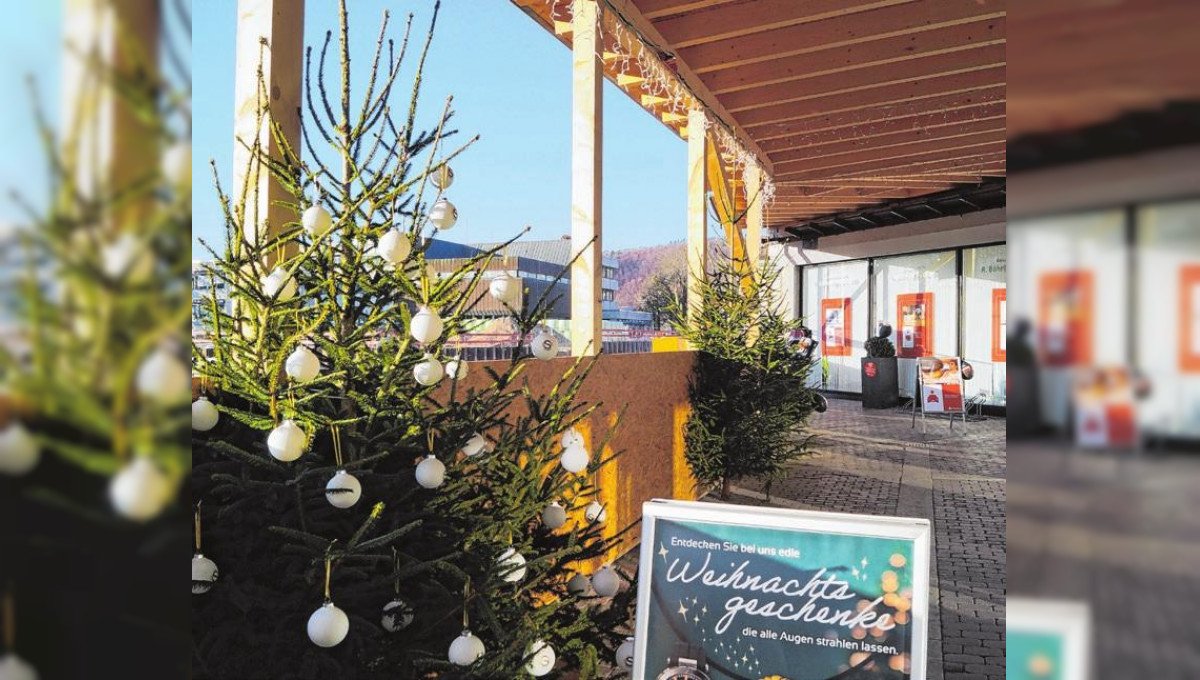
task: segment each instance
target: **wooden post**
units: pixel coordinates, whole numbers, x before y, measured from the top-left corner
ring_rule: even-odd
[[[64,38],[67,48],[64,52],[61,83],[62,128],[65,132],[63,150],[80,192],[92,196],[103,186],[114,192],[126,189],[160,166],[159,133],[138,116],[115,89],[103,71],[109,69],[130,78],[140,73],[157,74],[161,28],[160,2],[156,0],[68,0],[64,7]],[[122,204],[106,217],[102,228],[112,231],[145,218],[153,207],[148,201]]]
[[[602,348],[602,306],[601,301],[602,259],[602,91],[603,79],[602,40],[600,29],[602,10],[597,0],[575,0],[573,19],[572,170],[571,225],[572,250],[579,256],[571,266],[571,343],[573,356],[596,355]]]
[[[764,204],[762,192],[765,185],[762,169],[757,165],[750,165],[747,169],[745,174],[747,198],[746,230],[745,234],[746,252],[751,274],[756,274],[761,266],[762,238],[764,219]]]
[[[705,115],[702,109],[693,109],[689,113],[687,192],[688,312],[689,323],[694,323],[700,307],[701,283],[706,276],[708,255],[707,226],[707,194],[708,188],[706,166],[709,142]]]
[[[279,158],[279,150],[274,146],[266,121],[261,115],[262,107],[266,105],[286,136],[297,149],[300,144],[299,108],[302,94],[304,0],[239,0],[236,44],[234,137]],[[290,209],[273,203],[292,199],[271,177],[268,170],[254,161],[254,154],[235,141],[233,159],[233,181],[230,193],[236,204],[242,197],[246,198],[246,238],[251,243],[281,231],[285,222],[296,218]],[[260,96],[259,64],[266,90],[264,102]]]

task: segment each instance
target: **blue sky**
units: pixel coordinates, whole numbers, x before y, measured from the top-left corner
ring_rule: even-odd
[[[0,90],[8,94],[5,105],[0,107],[0,190],[0,222],[18,220],[25,216],[9,198],[9,192],[14,189],[31,200],[41,203],[47,187],[45,155],[34,124],[33,104],[28,95],[27,76],[33,76],[50,120],[57,121],[58,75],[60,52],[58,46],[62,43],[61,8],[58,2],[28,2],[6,9],[6,20],[0,23]]]
[[[454,163],[456,181],[448,194],[460,210],[458,226],[444,235],[455,241],[485,241],[511,237],[527,223],[534,228],[528,238],[557,238],[570,231],[570,51],[506,0],[447,0],[443,5],[426,70],[422,101],[426,122],[436,117],[447,94],[455,96],[456,124],[465,137],[478,133],[482,139]],[[604,178],[605,250],[664,243],[685,238],[686,194],[686,144],[609,83],[605,85]],[[222,238],[221,216],[210,181],[209,158],[213,158],[224,182],[231,174],[234,53],[237,0],[211,0],[195,4],[193,40],[195,206],[193,234],[213,242]],[[352,56],[359,84],[364,80],[383,8],[392,12],[393,35],[399,39],[406,14],[415,11],[414,34],[423,37],[431,12],[432,0],[354,0],[350,3]],[[336,0],[308,0],[305,43],[319,47],[326,29],[337,29]],[[398,96],[407,101],[407,85]]]

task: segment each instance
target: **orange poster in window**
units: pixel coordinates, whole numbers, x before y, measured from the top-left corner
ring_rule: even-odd
[[[1066,366],[1087,365],[1092,363],[1093,290],[1094,285],[1092,272],[1080,270],[1044,273],[1040,279],[1039,291],[1040,303],[1039,335],[1042,363],[1049,366]]]
[[[897,296],[897,305],[898,319],[896,341],[897,357],[915,358],[933,354],[933,293],[928,292],[901,294]]]
[[[821,303],[822,337],[823,343],[822,354],[826,356],[851,356],[851,298],[822,299]]]
[[[1189,265],[1182,268],[1180,274],[1180,370],[1186,372],[1200,372],[1200,265]]]
[[[992,290],[992,348],[991,357],[993,362],[1006,362],[1007,315],[1006,300],[1006,288],[998,288]]]

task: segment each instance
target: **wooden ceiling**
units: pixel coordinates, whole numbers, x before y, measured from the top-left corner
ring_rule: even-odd
[[[671,65],[699,99],[765,159],[776,184],[775,199],[766,214],[768,226],[787,227],[818,217],[896,200],[903,200],[1005,175],[1006,105],[1006,0],[602,0],[666,55],[675,55]],[[539,2],[545,5],[545,16],[555,9],[553,0],[513,0],[537,18]]]
[[[1013,139],[1029,135],[1066,132],[1110,121],[1126,113],[1155,110],[1172,101],[1200,100],[1200,42],[1196,32],[1200,22],[1200,1],[1183,0],[1015,0],[1012,19],[1015,35],[1008,136]]]

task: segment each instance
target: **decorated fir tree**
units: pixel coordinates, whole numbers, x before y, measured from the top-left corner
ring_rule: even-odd
[[[361,102],[351,102],[348,14],[340,2],[340,84],[324,82],[329,33],[306,83],[303,141],[283,137],[265,105],[260,111],[281,157],[255,156],[288,195],[294,218],[285,224],[261,225],[247,206],[256,204],[252,185],[224,193],[227,243],[208,272],[232,293],[228,307],[210,299],[211,347],[193,350],[202,395],[193,405],[197,553],[192,562],[194,671],[197,678],[441,678],[596,677],[629,617],[630,592],[610,567],[593,570],[615,545],[590,477],[606,462],[588,454],[603,447],[602,434],[578,430],[595,407],[577,400],[590,364],[577,360],[548,394],[533,393],[521,379],[527,362],[557,355],[554,338],[540,326],[553,300],[515,306],[514,280],[483,278],[494,251],[483,252],[452,271],[434,274],[425,257],[432,235],[453,227],[458,214],[448,197],[454,177],[449,163],[475,140],[454,145],[449,101],[427,128],[421,127],[420,84],[434,26],[420,45],[385,43],[387,16]],[[470,364],[452,354],[447,340],[466,331],[474,306],[487,294],[505,303],[521,336],[511,360],[499,365]],[[407,54],[416,54],[408,100],[394,103]]]

